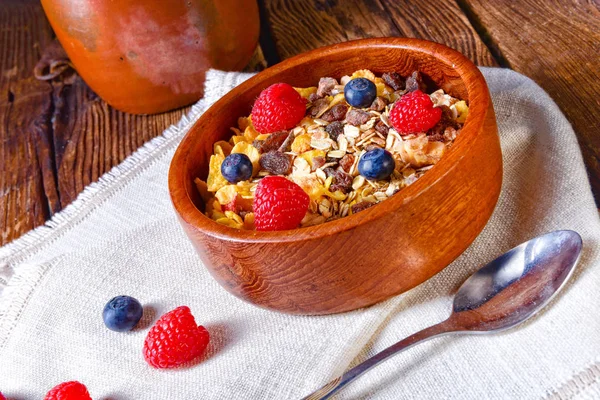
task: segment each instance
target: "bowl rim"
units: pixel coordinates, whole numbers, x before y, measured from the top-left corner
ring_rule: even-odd
[[[180,219],[210,237],[233,242],[256,243],[271,243],[294,242],[317,239],[354,229],[366,223],[379,219],[414,198],[423,194],[438,181],[451,172],[467,153],[463,151],[480,135],[491,100],[488,88],[482,73],[472,61],[458,51],[438,43],[420,39],[389,37],[381,37],[348,41],[319,48],[289,58],[255,75],[233,89],[207,109],[190,128],[178,146],[171,161],[168,176],[169,191],[173,205]],[[416,51],[432,56],[453,67],[464,82],[468,94],[477,93],[477,102],[470,101],[469,114],[461,131],[460,139],[454,144],[434,167],[415,182],[384,201],[358,213],[321,224],[284,231],[261,231],[236,229],[222,225],[211,219],[195,206],[186,189],[186,162],[190,152],[187,145],[198,132],[193,128],[204,119],[220,111],[228,102],[239,94],[261,85],[266,86],[264,80],[289,68],[300,65],[310,60],[325,58],[330,54],[355,49],[367,49],[375,47],[393,48]],[[438,174],[430,173],[437,170]]]

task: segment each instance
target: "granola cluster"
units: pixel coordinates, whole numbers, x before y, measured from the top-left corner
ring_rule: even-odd
[[[319,224],[356,213],[384,200],[414,182],[437,163],[458,136],[468,114],[467,102],[452,97],[440,89],[428,94],[434,107],[441,109],[441,116],[435,126],[423,132],[399,133],[390,122],[390,112],[398,100],[411,92],[420,91],[427,94],[427,88],[417,71],[407,78],[394,72],[386,73],[379,77],[369,70],[360,70],[338,80],[331,77],[321,78],[317,87],[294,88],[306,102],[306,114],[293,128],[271,133],[260,133],[253,125],[251,116],[239,118],[237,127],[232,127],[233,135],[229,141],[220,141],[214,144],[214,153],[211,157],[207,181],[196,178],[195,182],[206,206],[205,214],[220,224],[239,229],[255,229],[253,207],[256,188],[263,177],[271,175],[283,176],[300,186],[310,198],[308,209],[299,226],[304,227]],[[363,154],[377,148],[383,148],[393,156],[395,167],[387,179],[370,181],[359,173],[358,164]],[[376,86],[376,96],[370,105],[362,108],[350,106],[344,94],[345,85],[355,78],[366,78]],[[222,175],[221,166],[226,157],[233,153],[246,154],[252,165],[252,177],[233,184]]]

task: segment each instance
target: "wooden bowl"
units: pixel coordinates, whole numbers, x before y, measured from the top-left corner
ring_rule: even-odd
[[[172,201],[183,228],[195,247],[204,265],[222,286],[236,296],[259,306],[291,314],[331,314],[368,306],[413,288],[442,270],[465,250],[481,231],[492,213],[500,193],[502,174],[501,152],[492,102],[483,76],[474,64],[461,54],[443,45],[421,40],[400,38],[376,38],[348,42],[321,48],[291,58],[264,71],[237,87],[208,109],[185,136],[174,155],[169,172],[169,187]],[[254,100],[263,89],[274,83],[285,82],[297,87],[315,86],[320,77],[330,76],[338,78],[364,67],[378,74],[393,70],[405,76],[418,69],[449,94],[468,101],[470,112],[462,131],[455,143],[438,163],[420,179],[382,203],[354,215],[320,225],[288,231],[264,232],[238,230],[217,224],[202,213],[204,206],[193,183],[195,177],[206,178],[213,143],[231,137],[229,127],[236,126],[237,118],[249,114]]]

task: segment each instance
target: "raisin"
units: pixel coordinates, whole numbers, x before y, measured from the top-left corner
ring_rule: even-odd
[[[353,180],[352,176],[342,171],[337,171],[338,173],[334,179],[330,187],[330,191],[334,192],[339,190],[343,193],[349,193],[352,189],[352,184]]]
[[[279,131],[281,132],[276,132],[269,135],[265,140],[260,143],[260,147],[256,146],[260,153],[267,153],[271,151],[276,150],[281,146],[289,135],[287,131]],[[253,143],[254,146],[254,141]]]
[[[344,127],[342,123],[338,121],[334,121],[325,127],[326,132],[327,132],[332,140],[337,141],[338,136],[343,133],[343,127]]]
[[[386,99],[382,97],[377,97],[373,102],[370,107],[370,109],[376,111],[380,112],[383,111],[388,103]]]
[[[401,75],[395,72],[391,72],[389,73],[384,73],[382,76],[384,82],[394,90],[403,90],[405,86],[404,83],[405,83]]]
[[[343,171],[337,170],[329,167],[324,169],[324,171],[328,177],[333,177],[332,183],[330,187],[330,191],[334,192],[339,190],[344,193],[348,193],[352,188],[352,184],[353,180],[352,176]]]
[[[332,89],[338,84],[337,80],[333,78],[329,77],[322,77],[324,78],[320,78],[318,85],[317,94],[318,97],[323,97],[331,94]]]
[[[345,104],[336,104],[329,110],[322,115],[320,118],[328,122],[340,121],[344,119],[346,115],[348,108]]]
[[[378,120],[374,126],[374,129],[378,132],[382,134],[387,136],[387,135],[389,132],[389,128],[383,121],[379,120],[379,122]]]
[[[292,167],[291,156],[278,151],[269,151],[271,152],[261,154],[259,161],[261,168],[275,175],[286,175],[291,173]]]
[[[374,205],[375,205],[375,203],[367,202],[368,201],[365,201],[352,205],[351,209],[353,214],[355,214],[368,208]]]
[[[352,154],[345,154],[339,162],[339,165],[345,170],[343,171],[349,172],[353,164],[354,164],[355,158]]]
[[[367,112],[362,110],[356,109],[351,109],[346,115],[346,121],[352,125],[357,126],[361,125],[365,123],[369,120],[371,115]]]

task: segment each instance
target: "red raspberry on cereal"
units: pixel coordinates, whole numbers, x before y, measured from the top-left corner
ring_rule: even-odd
[[[85,385],[77,381],[69,381],[60,384],[51,389],[45,396],[44,400],[92,400]]]
[[[251,116],[252,123],[255,129],[263,134],[286,130],[293,128],[301,121],[305,114],[306,108],[306,101],[291,85],[284,83],[276,83],[263,90],[255,102],[252,109]]]
[[[253,208],[255,216],[255,222],[256,230],[265,231],[285,230],[297,228],[306,214],[309,204],[309,197],[299,185],[281,176],[267,176],[259,182],[256,188]]]
[[[442,113],[441,108],[433,106],[433,103],[428,95],[419,90],[417,90],[404,95],[398,100],[394,104],[389,114],[389,120],[396,131],[402,135],[413,133],[425,132],[435,126],[440,120]]]
[[[181,306],[163,315],[149,331],[144,343],[143,352],[146,360],[153,368],[173,368],[193,360],[204,352],[208,345],[209,341],[209,332],[202,326],[197,325],[189,307],[185,306]]]

